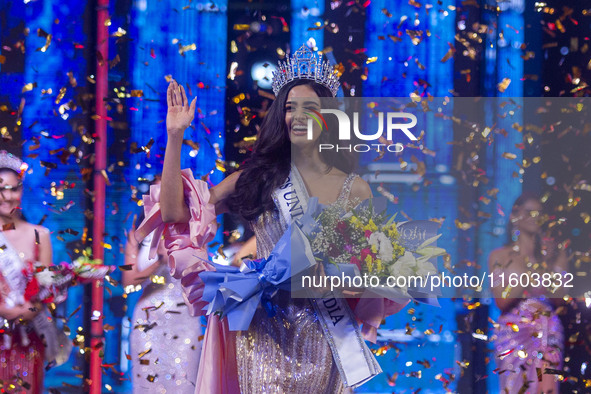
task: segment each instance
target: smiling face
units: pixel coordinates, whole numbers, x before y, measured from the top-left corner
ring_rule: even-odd
[[[16,209],[20,206],[22,198],[22,185],[21,180],[15,172],[4,169],[0,171],[0,217],[8,217],[12,216],[16,213]]]
[[[534,199],[528,199],[527,201],[513,211],[511,215],[511,219],[515,228],[521,232],[533,234],[540,232],[540,222],[542,218],[542,204],[538,201]]]
[[[313,119],[308,114],[320,111],[320,99],[314,90],[308,85],[297,85],[291,89],[288,95],[285,106],[285,121],[290,140],[292,144],[303,147],[315,145],[321,133],[321,129],[317,122],[312,121],[313,127],[312,140],[308,139],[308,119]]]

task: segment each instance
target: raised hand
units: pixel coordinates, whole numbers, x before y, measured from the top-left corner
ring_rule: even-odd
[[[169,135],[182,135],[184,132],[190,125],[194,118],[196,101],[195,97],[189,105],[185,91],[183,86],[178,84],[175,80],[172,80],[167,89],[167,100],[168,108],[166,121],[167,131]]]

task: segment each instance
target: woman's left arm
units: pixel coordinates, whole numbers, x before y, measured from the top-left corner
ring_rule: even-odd
[[[38,249],[38,262],[47,267],[53,266],[53,253],[50,232],[47,228],[40,226],[34,226],[34,231],[38,232],[38,242],[39,240]],[[43,307],[41,303],[33,303],[27,302],[23,305],[24,311],[22,318],[24,320],[32,320],[36,315],[40,313]],[[35,236],[35,243],[37,240],[37,236]]]
[[[46,228],[41,226],[35,226],[35,231],[38,233],[39,245],[38,244],[39,250],[38,260],[42,265],[50,267],[53,264],[52,247],[50,235],[50,231]]]

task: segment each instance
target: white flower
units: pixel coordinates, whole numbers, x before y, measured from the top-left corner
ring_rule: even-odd
[[[400,276],[405,276],[407,277],[415,275],[416,264],[416,260],[411,252],[406,251],[404,255],[397,260],[394,264],[389,267],[390,274],[397,277]]]
[[[422,276],[420,277],[425,277],[429,275],[436,275],[437,273],[437,269],[428,259],[420,258],[418,259],[417,260],[417,275]]]
[[[368,243],[373,246],[377,246],[377,256],[382,262],[387,263],[392,260],[393,252],[393,248],[392,244],[390,240],[384,233],[380,232],[373,232],[370,236]]]
[[[51,286],[53,283],[53,274],[47,269],[43,269],[45,270],[36,273],[35,276],[40,286],[47,287]]]

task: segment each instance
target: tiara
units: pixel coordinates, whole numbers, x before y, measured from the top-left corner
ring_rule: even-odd
[[[4,168],[12,170],[16,172],[19,176],[24,177],[25,173],[29,166],[20,159],[12,154],[6,151],[2,150],[0,153],[0,169]]]
[[[276,96],[283,86],[292,81],[298,79],[308,79],[327,87],[331,92],[333,96],[336,96],[340,83],[338,79],[337,73],[327,60],[322,63],[322,55],[316,56],[306,45],[302,45],[295,53],[284,62],[278,62],[279,65],[278,70],[273,73],[272,82],[272,90]]]

